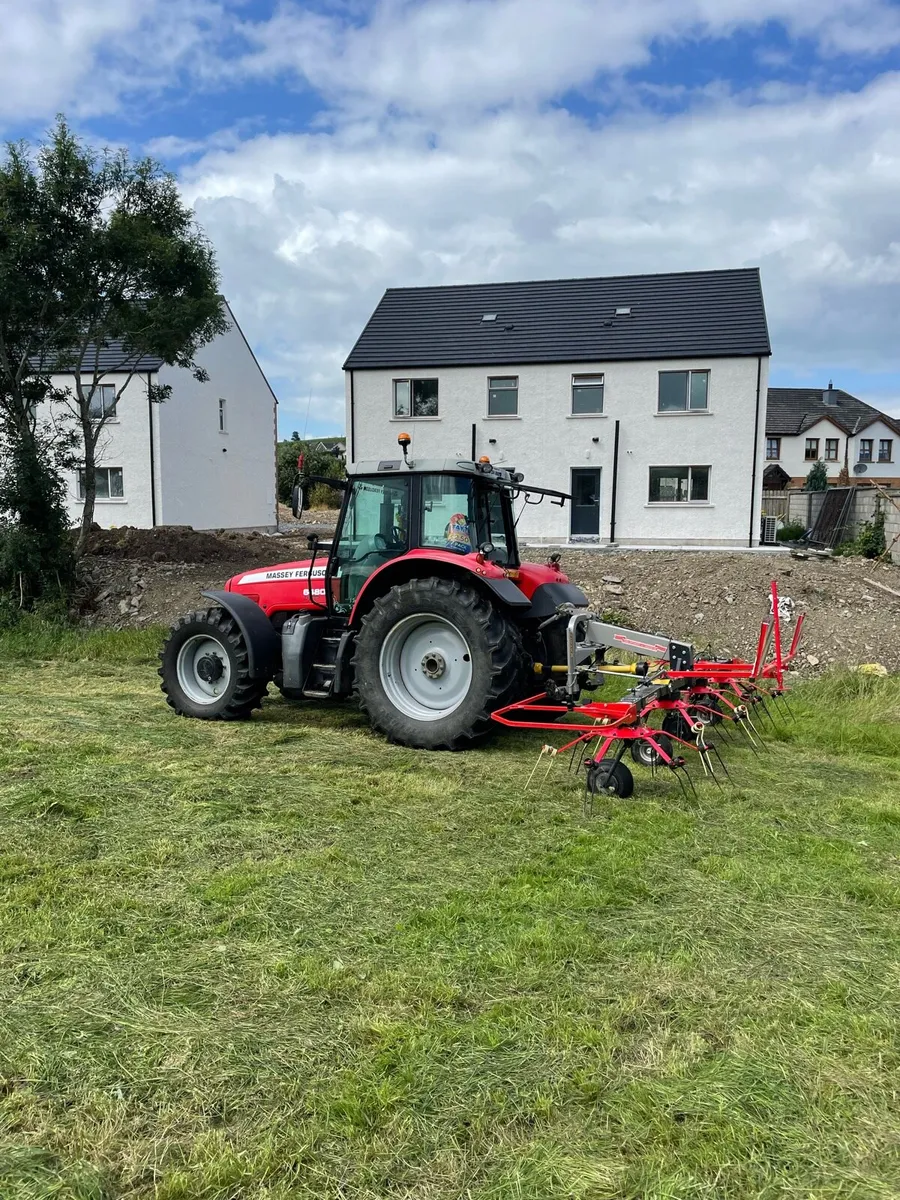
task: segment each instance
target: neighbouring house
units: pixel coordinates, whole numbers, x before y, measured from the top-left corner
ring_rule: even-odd
[[[275,504],[276,397],[230,309],[225,305],[230,328],[202,349],[196,359],[209,375],[208,382],[198,382],[188,370],[172,367],[149,355],[140,358],[117,403],[115,399],[132,367],[122,369],[122,347],[112,345],[99,351],[99,366],[107,372],[93,399],[98,416],[114,405],[114,416],[105,424],[98,446],[97,497],[94,520],[103,527],[124,526],[190,525],[198,529],[273,529],[277,527]],[[80,521],[82,506],[82,472],[76,471],[69,476],[67,504],[72,522]],[[171,397],[160,404],[149,401],[152,384],[171,385]],[[55,386],[66,387],[66,376],[53,376]]]
[[[573,494],[565,509],[547,502],[523,507],[518,531],[528,541],[552,544],[574,540],[631,545],[745,546],[759,543],[764,414],[770,347],[759,272],[755,268],[637,276],[395,289],[386,291],[345,362],[348,461],[396,458],[398,433],[411,433],[413,457],[477,458],[483,455],[523,472],[528,482]]]
[[[812,465],[820,459],[825,464],[829,480],[836,483],[841,469],[846,467],[850,482],[862,484],[876,482],[883,485],[900,486],[900,420],[883,413],[830,383],[825,389],[769,388],[767,398],[764,486],[774,489],[803,484]]]

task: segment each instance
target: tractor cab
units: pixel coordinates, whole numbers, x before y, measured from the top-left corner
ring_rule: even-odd
[[[348,480],[340,482],[345,494],[333,543],[328,547],[315,547],[316,560],[325,563],[326,595],[335,614],[350,614],[368,580],[388,563],[414,552],[448,555],[461,560],[472,556],[503,571],[519,567],[512,499],[523,479],[514,472],[493,466],[486,460],[479,462],[438,459],[415,462],[402,459],[355,463],[348,468]],[[300,519],[309,481],[301,479],[294,492],[293,514]],[[327,558],[317,559],[321,550],[327,552]]]

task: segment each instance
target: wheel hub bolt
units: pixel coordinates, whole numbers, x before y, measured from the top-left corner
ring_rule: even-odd
[[[421,664],[423,672],[428,678],[436,679],[441,677],[444,673],[446,669],[446,663],[444,658],[440,651],[430,651],[424,655]]]
[[[202,657],[197,663],[196,668],[197,674],[202,681],[211,684],[215,682],[221,678],[223,673],[223,664],[221,659],[217,655],[207,654]]]

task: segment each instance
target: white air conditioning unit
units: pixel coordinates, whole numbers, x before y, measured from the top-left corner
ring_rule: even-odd
[[[763,544],[768,545],[777,544],[777,539],[776,535],[778,519],[774,516],[763,515],[761,521],[761,539]]]

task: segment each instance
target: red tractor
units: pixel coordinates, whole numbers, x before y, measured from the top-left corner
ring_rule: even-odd
[[[395,742],[415,748],[458,749],[472,745],[491,728],[491,713],[534,691],[535,671],[551,680],[549,665],[567,663],[565,613],[586,609],[587,598],[561,571],[556,555],[545,566],[519,562],[513,502],[565,504],[566,494],[524,484],[523,475],[482,461],[410,460],[408,435],[400,435],[401,457],[349,466],[347,481],[321,480],[344,490],[334,541],[325,547],[311,537],[311,558],[239,573],[220,591],[204,592],[212,607],[179,619],[162,649],[160,675],[168,702],[179,714],[204,719],[233,720],[250,716],[273,681],[287,698],[321,700],[356,694],[373,727]],[[294,488],[294,515],[302,513],[309,477]]]

